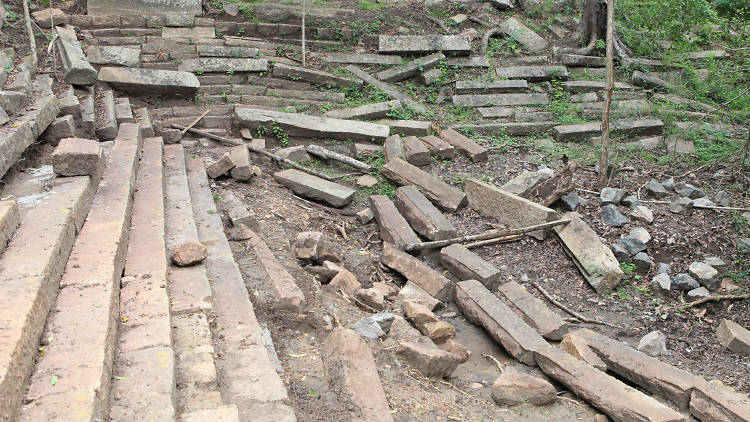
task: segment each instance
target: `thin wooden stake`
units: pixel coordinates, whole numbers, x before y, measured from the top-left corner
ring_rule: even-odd
[[[613,53],[614,31],[614,0],[607,0],[607,21],[606,44],[606,67],[607,71],[606,90],[606,95],[604,107],[602,126],[601,148],[599,164],[599,173],[597,181],[600,190],[608,184],[609,141],[610,127],[609,123],[614,81],[613,70]]]
[[[201,114],[201,115],[191,122],[188,126],[184,128],[181,132],[183,135],[196,124],[212,110],[208,109]]]
[[[711,296],[700,299],[685,305],[683,309],[697,306],[710,301],[733,300],[737,300],[750,299],[750,292],[749,294],[731,295],[725,295]]]
[[[302,43],[302,67],[306,67],[306,51],[305,53],[306,45],[306,33],[305,29],[306,9],[306,0],[302,0],[302,23],[301,27]]]
[[[485,246],[514,241],[519,240],[524,236],[521,235],[515,235],[511,236],[503,237],[468,243],[462,245],[468,249],[470,249]]]

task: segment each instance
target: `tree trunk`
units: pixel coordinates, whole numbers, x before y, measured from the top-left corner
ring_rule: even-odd
[[[614,82],[613,71],[614,17],[614,0],[607,0],[608,17],[606,27],[606,68],[607,72],[606,89],[606,95],[604,107],[602,126],[601,146],[599,166],[599,173],[597,183],[600,190],[607,186],[609,177],[608,158],[609,160],[609,129],[610,113]]]
[[[569,48],[561,49],[559,53],[567,53],[585,55],[590,55],[596,48],[597,40],[606,40],[607,24],[607,0],[585,0],[579,29],[576,32],[573,36],[578,43],[585,47],[577,48]],[[614,53],[619,59],[629,57],[630,53],[624,43],[620,40],[618,35],[614,32],[613,41]]]

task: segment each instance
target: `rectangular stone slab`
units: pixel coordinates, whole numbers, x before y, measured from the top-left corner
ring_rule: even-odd
[[[381,240],[392,244],[399,248],[403,248],[407,244],[415,243],[420,241],[405,218],[401,215],[396,207],[386,195],[371,195],[369,198],[370,207],[374,214],[379,228]]]
[[[481,213],[495,218],[502,223],[513,228],[525,227],[552,221],[557,218],[557,213],[553,210],[529,200],[502,190],[496,187],[479,181],[475,179],[470,179],[466,182],[465,191],[468,196],[469,203],[472,208]],[[528,233],[539,239],[544,239],[544,232],[537,232]]]
[[[744,328],[738,324],[728,319],[723,319],[720,324],[716,332],[719,342],[725,347],[741,355],[750,355],[750,331]]]
[[[452,129],[444,129],[439,133],[440,138],[464,153],[470,158],[472,162],[477,162],[486,161],[488,156],[487,150],[470,139],[456,131]]]
[[[612,122],[610,130],[613,134],[635,136],[650,136],[663,134],[664,124],[661,120],[655,119],[648,119],[644,120],[629,120]],[[587,124],[561,125],[553,127],[553,136],[555,140],[564,142],[579,139],[586,139],[592,136],[597,136],[601,135],[601,123],[591,123]]]
[[[211,39],[216,37],[214,26],[209,27],[166,27],[162,28],[162,38],[186,38],[194,40],[207,39]]]
[[[76,35],[75,29],[71,26],[55,26],[58,36],[57,43],[60,54],[61,61],[65,82],[77,85],[93,85],[96,81],[96,70],[93,68],[84,55]]]
[[[498,67],[496,70],[496,75],[502,79],[524,79],[530,82],[536,82],[547,81],[553,79],[558,79],[565,80],[568,76],[568,70],[563,66],[510,66],[508,67]]]
[[[418,53],[428,53],[441,51],[446,54],[459,55],[469,55],[471,52],[471,43],[469,38],[465,35],[380,35],[378,52],[388,54],[409,53],[413,54]]]
[[[396,207],[415,231],[430,240],[440,240],[452,238],[457,236],[456,229],[450,222],[418,189],[413,186],[402,186],[396,190],[396,194],[394,200]]]
[[[429,135],[421,138],[422,141],[432,153],[434,155],[441,158],[450,159],[455,158],[456,154],[456,149],[452,145],[448,143],[436,136]]]
[[[545,303],[533,296],[523,287],[515,282],[509,282],[499,286],[498,291],[502,295],[509,306],[520,315],[523,320],[536,329],[538,333],[548,340],[560,341],[569,329],[567,323],[564,322],[560,316],[548,308]]]
[[[432,121],[408,120],[394,120],[384,119],[376,122],[376,123],[383,124],[390,126],[392,133],[397,133],[403,136],[425,136],[431,134]]]
[[[430,267],[419,259],[399,250],[396,246],[384,241],[381,260],[383,264],[400,273],[411,282],[415,284],[432,296],[439,300],[446,302],[452,300],[454,287],[452,282]]]
[[[649,356],[621,342],[614,340],[588,329],[576,330],[575,334],[584,339],[589,347],[604,361],[608,369],[653,394],[664,398],[676,405],[681,410],[688,409],[692,390],[695,386],[705,382],[702,378],[663,362],[657,358]]]
[[[499,106],[522,105],[544,105],[549,103],[549,99],[546,94],[540,93],[513,93],[509,94],[471,94],[453,95],[452,100],[454,106],[467,106],[482,107]]]
[[[467,199],[466,194],[403,160],[396,158],[388,162],[382,169],[382,174],[399,185],[414,185],[418,187],[428,199],[430,199],[439,208],[445,211],[454,212],[464,207],[467,203]]]
[[[609,247],[601,242],[598,234],[585,223],[577,213],[567,213],[561,218],[571,219],[570,223],[555,227],[554,229],[562,245],[589,284],[600,294],[606,293],[619,284],[624,274],[618,262]]]
[[[571,391],[588,402],[611,418],[614,422],[685,422],[687,418],[656,400],[591,366],[552,346],[548,346],[535,352],[536,362],[545,374],[563,384]]]
[[[140,62],[141,50],[136,48],[113,46],[89,46],[87,49],[87,58],[90,63],[101,65],[110,65],[132,67],[137,67]]]
[[[458,244],[453,244],[440,249],[440,260],[443,266],[460,279],[465,280],[473,279],[481,282],[489,291],[494,291],[499,284],[501,275],[500,271],[491,264],[472,252],[468,249]]]
[[[108,67],[104,67],[99,70],[98,80],[109,84],[114,88],[143,94],[160,93],[167,94],[190,95],[195,93],[201,85],[195,75],[189,72],[165,70],[136,68]]]
[[[402,108],[401,102],[397,100],[393,100],[391,101],[369,104],[357,107],[327,111],[324,116],[329,117],[343,119],[363,119],[368,120],[386,117],[389,112]]]
[[[715,382],[703,382],[695,387],[692,391],[690,402],[690,410],[691,414],[703,422],[745,422],[750,420],[750,399],[745,395],[733,391],[726,387]]]
[[[378,72],[375,76],[380,80],[386,82],[396,82],[404,80],[416,75],[421,72],[431,69],[437,66],[441,60],[445,60],[445,56],[441,53],[436,53],[427,56],[418,58],[408,63]]]
[[[265,59],[239,58],[211,57],[202,57],[200,58],[183,60],[179,66],[177,71],[194,72],[266,72],[268,69],[268,61]]]
[[[456,81],[456,94],[486,94],[509,93],[519,93],[528,89],[528,82],[523,79],[515,79],[511,80],[487,81],[464,80],[466,81]]]
[[[536,366],[535,351],[545,349],[550,347],[547,343],[534,329],[529,326],[499,299],[477,280],[467,280],[456,284],[456,302],[459,308],[469,320],[478,325],[482,325],[490,335],[496,341],[513,357],[523,363],[530,366]]]
[[[305,198],[313,200],[320,201],[337,208],[343,207],[350,203],[356,191],[356,190],[320,178],[294,169],[290,169],[280,171],[275,173],[274,177],[278,182],[291,190],[296,194]]]
[[[312,53],[309,55],[320,57],[325,63],[366,64],[395,65],[401,64],[402,60],[401,56],[391,55],[370,54],[350,53],[339,53],[330,52],[326,53]]]
[[[274,126],[280,126],[288,136],[314,137],[324,139],[335,138],[333,139],[360,141],[383,141],[389,134],[390,130],[388,126],[372,123],[292,113],[237,107],[234,113],[235,124],[255,130],[258,126],[263,126],[270,132]]]
[[[208,45],[202,44],[197,46],[197,52],[202,57],[223,57],[234,58],[255,57],[259,55],[259,50],[255,48],[236,46],[228,46]]]
[[[405,106],[417,112],[424,113],[428,110],[425,106],[413,100],[406,95],[398,91],[387,83],[380,81],[355,65],[348,65],[345,69],[362,81],[370,85],[383,92],[392,98],[401,102]]]
[[[516,40],[530,51],[538,51],[543,50],[547,47],[548,43],[545,39],[541,37],[522,23],[516,19],[511,17],[500,24],[499,27],[506,35]]]
[[[141,16],[174,14],[176,10],[181,14],[198,16],[202,15],[201,0],[124,0],[87,0],[87,11],[88,15],[136,15]]]
[[[407,136],[402,139],[404,147],[404,152],[407,162],[419,167],[423,167],[431,164],[431,156],[429,151],[422,141],[415,136]]]
[[[364,83],[360,80],[341,77],[325,72],[299,67],[276,63],[273,70],[273,77],[282,77],[294,79],[300,79],[306,82],[320,85],[347,88],[351,86],[360,86]]]
[[[597,92],[605,90],[606,86],[604,81],[589,81],[579,80],[577,81],[568,81],[564,83],[563,87],[566,92],[577,93]],[[630,84],[619,82],[615,82],[613,88],[616,90],[634,90],[637,88]]]

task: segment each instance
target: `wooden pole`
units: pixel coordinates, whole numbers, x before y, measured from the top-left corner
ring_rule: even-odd
[[[306,0],[302,0],[302,23],[301,27],[302,43],[302,67],[306,67],[306,33],[305,29],[306,11]]]
[[[607,0],[607,21],[606,44],[606,66],[607,74],[605,100],[602,125],[601,147],[599,165],[599,173],[597,181],[599,189],[604,188],[608,183],[608,168],[610,133],[609,126],[611,104],[613,92],[614,79],[613,74],[613,51],[614,29],[614,0]]]
[[[346,155],[330,151],[318,145],[310,144],[305,147],[306,151],[309,153],[322,158],[335,160],[343,163],[355,169],[365,173],[372,171],[372,167],[369,165]]]
[[[29,70],[36,72],[38,65],[38,59],[37,55],[36,46],[35,36],[32,27],[31,19],[30,15],[29,10],[28,0],[23,0],[23,7],[25,24],[26,28],[29,38],[30,49],[30,53],[32,56],[32,64],[34,68]]]
[[[554,221],[516,229],[490,230],[480,234],[464,236],[443,240],[413,243],[404,246],[404,251],[409,252],[413,252],[420,251],[424,249],[432,249],[444,247],[452,244],[469,242],[507,237],[545,229],[560,225],[569,223],[571,219],[563,219]]]

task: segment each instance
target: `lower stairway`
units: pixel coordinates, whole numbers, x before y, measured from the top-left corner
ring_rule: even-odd
[[[286,422],[297,421],[283,382],[275,370],[240,271],[233,258],[201,159],[187,159],[181,145],[163,145],[162,138],[142,138],[138,123],[122,123],[101,177],[62,178],[44,202],[26,212],[12,239],[0,258],[0,280],[6,293],[0,297],[0,392],[11,399],[0,404],[0,421],[263,421]],[[182,268],[169,263],[168,251],[186,241],[199,241],[207,247],[207,258],[197,265]]]

